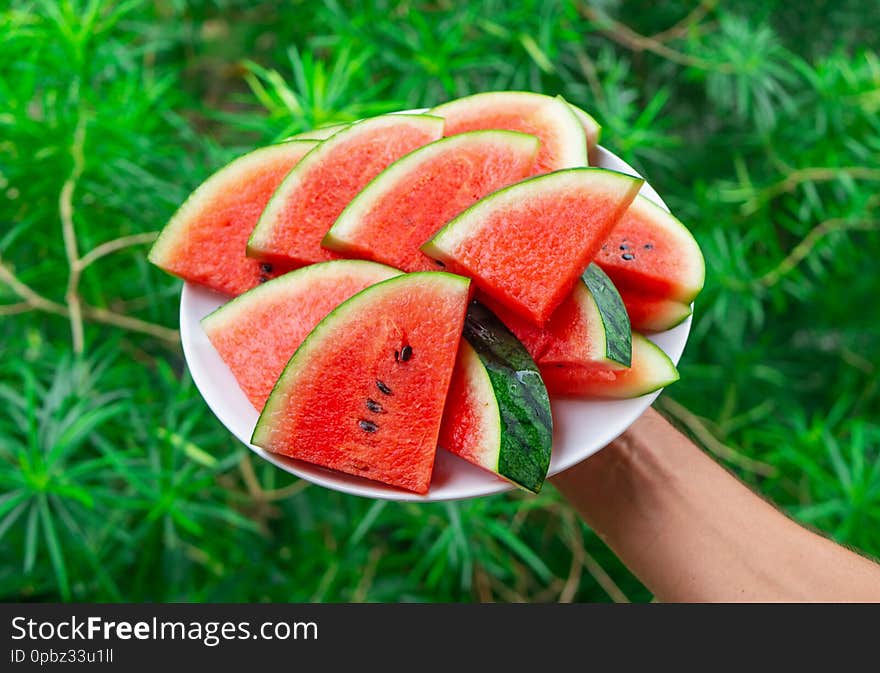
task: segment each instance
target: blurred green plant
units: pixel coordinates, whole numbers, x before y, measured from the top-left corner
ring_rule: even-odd
[[[604,127],[603,143],[642,171],[699,239],[707,260],[707,287],[697,302],[692,337],[681,365],[683,380],[661,397],[660,408],[742,478],[797,518],[871,554],[880,554],[880,392],[878,386],[880,331],[875,311],[880,230],[880,64],[877,37],[857,0],[795,8],[781,0],[729,2],[491,2],[479,3],[212,1],[14,0],[0,11],[0,310],[0,400],[0,597],[9,600],[508,600],[512,601],[649,600],[649,594],[549,488],[537,499],[517,494],[427,507],[362,500],[313,487],[251,457],[209,413],[185,371],[175,329],[179,283],[146,264],[144,247],[189,192],[217,167],[247,149],[311,127],[407,107],[421,107],[475,91],[510,88],[559,93],[594,113]]]

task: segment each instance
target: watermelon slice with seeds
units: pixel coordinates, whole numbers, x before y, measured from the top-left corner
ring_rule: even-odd
[[[469,279],[443,272],[423,272],[401,275],[368,287],[336,308],[314,328],[290,360],[267,401],[254,430],[252,443],[273,452],[424,494],[430,483],[440,424],[469,298]]]
[[[703,287],[705,275],[705,263],[698,244],[687,228],[676,218],[660,206],[643,196],[638,196],[602,245],[595,261],[608,275],[620,290],[688,304],[696,297]]]
[[[296,140],[258,149],[236,159],[211,176],[191,194],[163,229],[149,254],[149,261],[173,275],[224,294],[235,296],[289,269],[289,265],[272,265],[245,257],[246,242],[255,224],[274,191],[288,173],[317,143],[312,140]]]
[[[324,238],[323,246],[347,255],[375,260],[408,271],[438,270],[438,265],[418,249],[445,223],[487,194],[531,175],[539,147],[537,137],[516,132],[492,130],[464,133],[439,140],[411,152],[382,172],[350,202]]]
[[[532,178],[490,194],[451,221],[423,246],[422,250],[432,258],[442,261],[451,271],[472,277],[479,289],[535,325],[543,326],[563,300],[570,294],[579,278],[631,203],[644,181],[618,172],[593,168],[580,168],[560,171]]]
[[[614,369],[561,364],[539,364],[542,377],[551,395],[563,397],[600,398],[631,398],[644,395],[669,385],[679,379],[678,371],[665,352],[639,333],[632,333],[632,363],[630,368]]]
[[[304,265],[341,257],[321,247],[321,240],[345,207],[372,179],[393,162],[413,150],[442,137],[443,119],[424,115],[395,114],[376,117],[353,124],[323,141],[295,167],[276,190],[255,227],[247,244],[248,255],[268,262]]]
[[[312,329],[339,304],[369,286],[400,274],[397,270],[375,263],[357,260],[339,260],[308,266],[281,276],[237,297],[202,319],[201,324],[208,338],[232,372],[243,391],[257,411],[262,410],[266,400],[289,359]]]
[[[534,493],[539,492],[549,468],[552,437],[552,421],[548,395],[537,366],[522,345],[490,310],[474,301],[469,307],[442,422],[439,441],[441,447]]]
[[[512,91],[501,91],[476,94],[451,101],[431,109],[428,114],[443,117],[446,121],[444,135],[449,136],[469,131],[492,129],[506,129],[538,136],[542,142],[533,173],[539,174],[557,170],[588,165],[587,137],[582,122],[564,99],[530,92]]]

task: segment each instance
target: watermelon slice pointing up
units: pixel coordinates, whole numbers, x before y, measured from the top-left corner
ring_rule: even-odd
[[[399,114],[379,116],[359,122],[337,132],[310,152],[284,180],[270,200],[252,233],[247,245],[248,255],[269,262],[303,265],[333,259],[340,256],[321,247],[321,240],[350,200],[371,180],[389,165],[407,153],[442,136],[443,119],[424,115]]]
[[[309,335],[290,360],[263,409],[251,442],[273,452],[421,493],[429,488],[441,418],[469,298],[469,280],[442,271],[401,275],[369,287],[337,307]]]
[[[192,193],[164,228],[149,254],[150,261],[171,274],[228,295],[237,295],[291,267],[278,267],[245,257],[246,242],[251,231],[274,191],[288,173],[317,143],[313,141],[297,140],[260,148],[235,160],[210,177]]]
[[[442,139],[411,152],[381,173],[349,203],[324,239],[324,246],[345,254],[375,260],[408,271],[437,270],[438,265],[418,248],[450,219],[487,194],[530,175],[539,149],[537,137],[509,131],[474,131]]]
[[[470,276],[481,290],[535,325],[542,326],[568,294],[630,204],[644,181],[621,173],[596,168],[581,168],[555,172],[529,179],[498,191],[481,200],[449,223],[421,248],[426,254],[445,263],[451,271]]]
[[[369,286],[400,274],[397,270],[375,263],[356,260],[339,260],[304,267],[261,285],[229,302],[202,319],[202,327],[212,344],[229,367],[253,406],[260,411],[289,359],[312,329],[339,304]]]
[[[449,136],[468,131],[491,129],[506,129],[538,136],[542,142],[533,174],[588,165],[587,137],[580,119],[564,99],[530,92],[512,91],[482,93],[454,100],[433,108],[429,113],[446,119],[444,135]]]

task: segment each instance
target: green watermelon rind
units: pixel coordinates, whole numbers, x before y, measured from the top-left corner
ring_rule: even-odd
[[[401,275],[402,271],[380,263],[363,260],[333,260],[309,265],[282,275],[258,286],[230,300],[202,318],[200,323],[206,333],[221,328],[224,321],[234,318],[261,299],[271,297],[293,285],[298,285],[314,277],[329,276],[354,275],[356,270],[360,270],[364,273],[387,273],[386,280]]]
[[[352,124],[343,122],[345,123],[340,123],[323,126],[298,133],[285,139],[285,141],[296,140],[315,140],[322,141],[334,135]]]
[[[271,438],[271,417],[280,411],[277,406],[285,401],[284,390],[290,387],[290,379],[296,375],[300,361],[307,358],[315,351],[321,348],[332,335],[337,322],[347,316],[350,312],[357,311],[360,305],[378,293],[395,291],[399,282],[413,282],[424,276],[430,276],[433,282],[442,282],[459,283],[466,287],[471,283],[468,278],[450,273],[449,272],[419,272],[399,275],[373,285],[352,296],[328,314],[309,334],[293,354],[276,382],[258,419],[251,438],[251,444],[267,448]]]
[[[338,144],[350,139],[355,134],[368,132],[382,124],[398,124],[417,120],[427,125],[439,125],[441,135],[444,122],[442,118],[425,114],[388,114],[366,119],[339,131],[325,140],[318,143],[288,174],[271,197],[247,241],[246,254],[250,257],[260,258],[268,245],[279,215],[284,207],[286,199],[297,185],[297,181],[316,163],[320,161],[325,153],[333,150]]]
[[[539,100],[543,104],[541,110],[555,112],[559,123],[568,123],[569,127],[564,134],[567,140],[563,143],[570,153],[558,170],[564,170],[568,168],[588,166],[587,140],[585,129],[576,113],[562,96],[551,96],[529,91],[510,90],[478,93],[452,100],[437,106],[429,110],[428,114],[442,116],[451,109],[484,102],[493,103],[499,107],[503,105],[503,99],[512,99],[520,97],[526,97]]]
[[[611,280],[595,263],[591,263],[583,273],[582,278],[596,306],[596,311],[601,322],[604,341],[604,355],[606,360],[628,367],[631,365],[632,349],[632,331],[628,315],[621,296]]]
[[[555,182],[573,176],[584,174],[596,179],[617,180],[630,182],[633,189],[644,183],[643,179],[613,170],[594,167],[578,167],[551,172],[527,179],[496,191],[477,202],[451,220],[428,241],[420,249],[431,258],[447,261],[447,250],[452,248],[467,235],[473,233],[484,220],[481,216],[484,209],[494,209],[500,206],[512,206],[532,194],[545,194],[544,185],[549,181]]]
[[[584,128],[587,135],[588,145],[589,143],[590,139],[589,132],[594,132],[593,143],[596,144],[600,141],[602,133],[602,127],[594,117],[581,108],[571,103],[568,103]]]
[[[531,145],[536,156],[540,145],[539,139],[535,136],[515,131],[501,130],[478,130],[445,137],[416,149],[393,163],[371,180],[361,192],[350,201],[325,236],[322,242],[323,247],[343,253],[349,252],[349,237],[358,231],[358,223],[362,214],[374,206],[400,180],[428,164],[437,153],[459,146],[494,140],[500,143]]]
[[[213,173],[196,188],[178,208],[161,231],[148,254],[148,260],[155,265],[164,268],[164,261],[177,242],[180,236],[185,235],[190,216],[194,215],[199,209],[212,199],[217,189],[222,188],[225,179],[234,179],[237,173],[243,172],[272,156],[283,153],[293,148],[301,149],[308,145],[312,149],[319,144],[312,140],[289,140],[283,142],[255,149],[234,159]]]
[[[481,400],[484,407],[495,410],[491,417],[499,426],[487,434],[500,440],[498,446],[486,448],[487,452],[480,465],[532,493],[538,493],[546,477],[550,462],[553,427],[549,397],[537,366],[524,347],[506,327],[487,307],[472,301],[465,319],[462,347],[470,347],[476,355],[481,371],[473,373],[488,381],[488,386],[480,386],[480,390],[491,391],[490,399]]]

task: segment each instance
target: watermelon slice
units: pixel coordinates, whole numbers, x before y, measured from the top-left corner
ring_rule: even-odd
[[[658,332],[667,330],[678,325],[691,315],[692,311],[690,305],[675,301],[638,294],[623,290],[621,295],[633,329],[643,332]]]
[[[557,170],[588,165],[587,141],[584,128],[573,109],[560,97],[553,97],[535,93],[514,91],[502,91],[477,94],[448,102],[430,110],[429,114],[443,117],[446,121],[444,135],[449,136],[468,131],[491,129],[506,129],[538,136],[541,141],[541,148],[533,171],[535,175]]]
[[[235,296],[290,268],[260,262],[246,257],[245,250],[248,237],[273,192],[289,172],[317,143],[300,139],[258,149],[236,159],[211,176],[191,194],[163,229],[148,255],[150,261],[171,274],[222,293]]]
[[[498,191],[481,200],[449,223],[421,248],[426,254],[445,263],[451,271],[470,276],[481,290],[534,324],[542,327],[574,287],[576,282],[637,194],[643,180],[617,172],[592,168],[580,168],[556,172],[529,179]]]
[[[552,434],[552,420],[548,395],[536,365],[524,348],[491,311],[474,301],[469,307],[440,431],[440,446],[483,468],[535,493],[539,492],[549,468]]]
[[[437,270],[437,265],[418,248],[448,221],[488,193],[530,176],[539,147],[537,137],[515,132],[495,130],[468,132],[434,142],[410,153],[387,168],[350,202],[324,239],[323,246],[344,254],[379,261],[406,271]]]
[[[694,299],[703,287],[705,272],[704,260],[698,244],[686,227],[667,211],[647,198],[640,196],[634,202],[602,246],[596,260],[620,290],[672,300],[688,304]]]
[[[313,330],[293,355],[266,403],[255,429],[252,442],[270,451],[424,494],[429,488],[441,418],[469,298],[469,279],[442,272],[424,272],[402,275],[369,287],[337,307]]]
[[[286,140],[324,140],[330,137],[339,131],[351,125],[347,123],[340,123],[338,124],[328,125],[305,131],[290,137]]]
[[[340,260],[308,266],[270,281],[240,296],[203,318],[202,326],[209,339],[231,371],[253,406],[260,411],[289,359],[312,329],[339,304],[369,286],[400,274],[396,269],[370,262],[351,260]]]
[[[584,110],[570,103],[571,108],[584,130],[586,138],[588,154],[591,165],[595,165],[597,157],[596,152],[601,134],[601,127],[595,119]]]
[[[575,364],[601,366],[612,368],[629,367],[631,363],[632,340],[630,322],[620,295],[606,274],[594,264],[590,264],[582,276],[582,282],[576,284],[574,291],[552,315],[546,326],[549,337],[544,351],[539,357],[540,364]]]
[[[290,172],[270,200],[252,233],[247,245],[248,255],[269,262],[303,265],[333,259],[340,256],[321,247],[321,240],[350,200],[371,180],[389,165],[407,153],[442,136],[443,121],[435,116],[399,114],[375,117],[354,124],[323,141]]]
[[[550,395],[565,397],[609,398],[633,398],[653,392],[678,380],[679,376],[677,369],[664,351],[639,333],[632,333],[632,367],[625,369],[611,369],[558,364],[539,365],[542,376]]]

